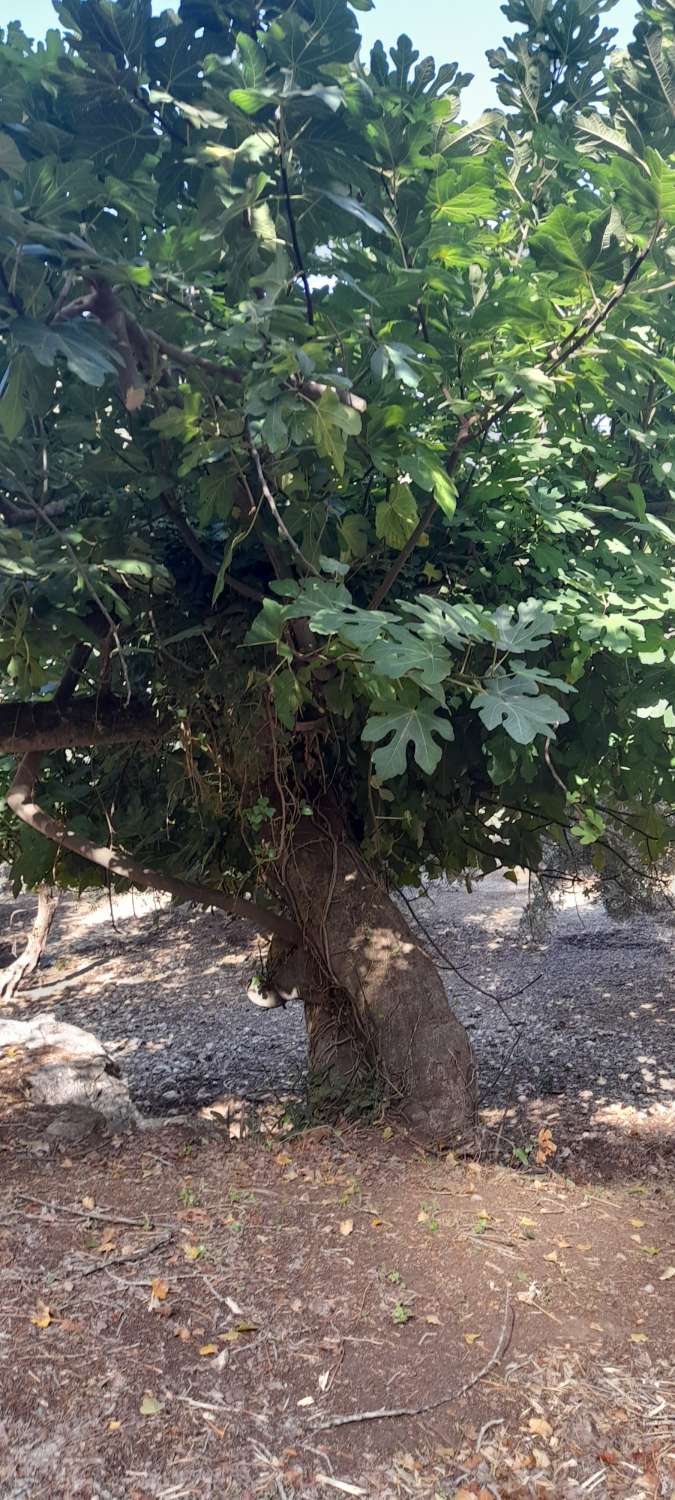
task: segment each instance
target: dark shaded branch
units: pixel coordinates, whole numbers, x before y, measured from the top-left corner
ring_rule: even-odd
[[[640,269],[651,253],[662,225],[658,220],[651,237],[645,249],[639,253],[631,264],[625,276],[612,295],[585,327],[575,331],[564,341],[559,352],[547,366],[547,373],[552,373],[581,348],[604,322],[623,297],[636,277]]]
[[[203,546],[199,538],[193,530],[177,503],[173,501],[165,491],[159,497],[163,508],[188,548],[197,559],[205,572],[216,577],[219,572],[219,564]],[[230,573],[225,573],[222,578],[226,586],[242,597],[261,603],[265,595],[235,578]]]
[[[0,475],[0,491],[4,492],[0,497],[0,515],[11,525],[35,524],[35,515],[33,507],[33,497],[30,488],[22,480],[7,471]],[[45,515],[52,518],[64,514],[68,507],[68,499],[48,501],[43,507]],[[18,497],[23,501],[23,505],[14,503]]]
[[[58,712],[62,711],[73,695],[93,650],[93,645],[85,641],[78,641],[73,648],[62,678],[51,701]],[[94,628],[101,622],[96,621]]]
[[[85,296],[76,298],[60,310],[57,322],[81,316],[86,312],[95,316],[108,327],[114,339],[124,353],[132,343],[137,358],[142,357],[143,349],[152,344],[172,363],[182,368],[197,368],[212,376],[238,384],[242,384],[246,372],[238,367],[221,363],[217,359],[188,350],[168,340],[154,330],[145,328],[119,304],[107,284],[100,283],[97,290]],[[344,388],[313,380],[299,380],[288,383],[288,389],[296,390],[310,399],[319,399],[327,391],[333,391],[341,404],[361,413],[368,409],[365,399]],[[169,300],[182,307],[186,314],[216,327],[220,325],[169,297]],[[121,327],[120,316],[124,319],[125,329]],[[280,381],[280,390],[285,388]]]
[[[23,313],[23,307],[20,300],[10,286],[4,267],[2,260],[0,258],[0,282],[7,298],[13,309],[20,315]]]
[[[155,344],[162,354],[172,362],[186,368],[195,367],[240,385],[243,378],[242,371],[234,366],[222,364],[217,361],[181,348],[161,336],[152,330],[143,330],[129,314],[125,314],[128,323],[137,328],[143,337]]]
[[[109,744],[158,741],[170,732],[170,721],[160,720],[146,707],[138,705],[125,706],[120,700],[112,698],[84,697],[74,700],[67,708],[57,695],[53,700],[33,703],[0,703],[0,753],[9,754],[70,748],[83,748]]]
[[[436,499],[432,498],[407,541],[397,556],[389,570],[373,594],[369,602],[369,609],[377,609],[387,594],[434,517],[437,507]],[[446,472],[451,479],[457,469],[464,449],[471,437],[473,430],[480,422],[480,413],[463,420],[460,425],[455,442],[446,462]]]
[[[299,241],[293,209],[289,182],[285,158],[281,118],[277,126],[279,149],[280,174],[284,200],[291,238],[296,268],[303,285],[307,315],[307,320],[310,325],[314,325],[314,313],[312,295]]]

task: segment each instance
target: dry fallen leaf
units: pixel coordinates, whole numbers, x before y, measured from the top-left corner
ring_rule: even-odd
[[[471,1345],[481,1338],[480,1333],[474,1332],[470,1332],[463,1335],[465,1342],[469,1345]]]
[[[237,1342],[241,1335],[238,1329],[234,1328],[219,1336],[222,1341],[227,1342]]]
[[[529,1419],[528,1427],[532,1433],[546,1439],[552,1435],[553,1429],[549,1422],[544,1418],[538,1417],[534,1417]]]
[[[544,1468],[550,1467],[551,1461],[549,1455],[544,1450],[534,1447],[533,1450],[533,1454],[539,1467]]]
[[[646,1343],[648,1340],[648,1336],[643,1333],[634,1333],[636,1332],[630,1334],[630,1341],[639,1344]]]
[[[183,1247],[183,1252],[186,1260],[193,1262],[202,1257],[204,1253],[204,1248],[202,1245],[190,1244],[185,1244]]]
[[[583,1253],[590,1251],[593,1247],[591,1242],[584,1243],[577,1243],[576,1248],[579,1251]]]
[[[297,1403],[298,1407],[306,1407],[310,1406],[314,1404],[314,1398],[311,1396],[307,1396],[300,1399]]]
[[[371,1218],[371,1226],[375,1228],[382,1226],[382,1219],[378,1217]]]
[[[151,1298],[159,1302],[165,1301],[169,1290],[169,1283],[164,1279],[159,1277],[152,1280],[151,1285]]]
[[[675,1277],[675,1266],[669,1266],[664,1273],[660,1276],[659,1281],[668,1281]]]
[[[388,1140],[392,1138],[394,1132],[391,1126],[386,1126],[382,1133],[382,1140]]]
[[[37,1300],[36,1309],[30,1320],[33,1325],[40,1329],[45,1329],[50,1326],[52,1320],[49,1307],[41,1300]]]
[[[537,1148],[535,1154],[535,1163],[540,1166],[545,1164],[548,1158],[557,1152],[557,1147],[553,1139],[550,1128],[544,1127],[538,1132],[537,1139]]]
[[[200,1356],[205,1356],[205,1357],[214,1355],[218,1353],[218,1346],[213,1343],[208,1343],[200,1346],[199,1351]]]
[[[107,1430],[112,1433],[121,1429],[121,1421],[116,1419],[111,1419],[108,1423]]]
[[[95,1199],[91,1196],[87,1195],[82,1198],[81,1202],[84,1209],[89,1210],[95,1210]]]
[[[339,1231],[342,1236],[347,1236],[352,1233],[354,1226],[352,1219],[346,1219],[341,1221],[339,1227]]]
[[[435,1314],[426,1314],[424,1320],[426,1323],[435,1326],[441,1326],[441,1319]]]
[[[525,1215],[519,1219],[521,1226],[531,1228],[536,1227],[536,1221]]]
[[[638,1229],[644,1227],[644,1221],[639,1218],[633,1218],[628,1221],[633,1228]]]
[[[163,1403],[159,1401],[150,1393],[146,1393],[143,1397],[140,1404],[140,1414],[146,1416],[150,1417],[158,1415],[163,1410]]]
[[[551,1252],[544,1255],[543,1259],[549,1262],[558,1263],[558,1255],[556,1250]]]

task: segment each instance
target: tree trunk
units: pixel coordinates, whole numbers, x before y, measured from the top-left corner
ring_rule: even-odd
[[[35,972],[44,953],[58,903],[58,894],[52,886],[43,885],[38,888],[38,910],[29,938],[23,950],[11,964],[0,973],[0,1005],[11,1002],[24,981]]]
[[[304,936],[303,948],[282,952],[275,941],[271,953],[273,979],[285,988],[295,984],[304,1000],[309,1042],[311,1077],[316,1088],[341,1106],[370,1090],[399,1112],[418,1137],[435,1144],[456,1142],[470,1130],[476,1115],[475,1069],[467,1033],[449,1007],[440,976],[393,901],[373,877],[334,820],[303,820],[295,833],[283,870],[284,891]]]

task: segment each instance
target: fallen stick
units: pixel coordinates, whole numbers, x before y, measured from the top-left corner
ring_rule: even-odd
[[[95,1209],[87,1210],[50,1201],[40,1199],[32,1195],[16,1194],[17,1201],[37,1204],[54,1212],[66,1213],[71,1215],[89,1220],[95,1220],[149,1230],[155,1227],[153,1223],[149,1218],[137,1219],[115,1215],[103,1209]]]
[[[336,1416],[316,1424],[319,1430],[371,1420],[389,1419],[407,1416],[416,1416],[437,1408],[442,1405],[454,1403],[482,1380],[501,1359],[509,1344],[513,1329],[514,1316],[507,1291],[503,1324],[498,1343],[493,1353],[481,1369],[460,1387],[433,1400],[413,1407],[383,1408]]]
[[[97,1272],[106,1271],[112,1266],[140,1260],[153,1252],[169,1243],[173,1234],[169,1231],[151,1243],[144,1246],[139,1249],[115,1256],[108,1256],[103,1260],[96,1262],[72,1273],[84,1277]],[[135,1283],[127,1283],[131,1286]]]

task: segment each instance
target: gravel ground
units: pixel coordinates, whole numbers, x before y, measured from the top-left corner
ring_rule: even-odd
[[[580,898],[569,898],[545,944],[528,942],[521,923],[527,890],[493,875],[471,892],[439,884],[414,905],[435,945],[450,999],[470,1032],[477,1057],[482,1106],[493,1109],[559,1098],[588,1115],[638,1110],[663,1127],[675,1125],[675,989],[672,978],[672,931],[645,917],[620,926]],[[244,991],[263,954],[245,924],[187,910],[169,911],[149,896],[118,896],[113,913],[107,900],[64,901],[39,984],[22,1001],[31,1010],[48,1010],[99,1035],[122,1065],[138,1107],[151,1113],[175,1113],[206,1105],[222,1095],[261,1100],[299,1091],[306,1057],[302,1006],[291,1003],[285,1010],[261,1011],[248,1002]],[[0,901],[0,937],[18,933],[30,919],[30,902],[13,903]]]

